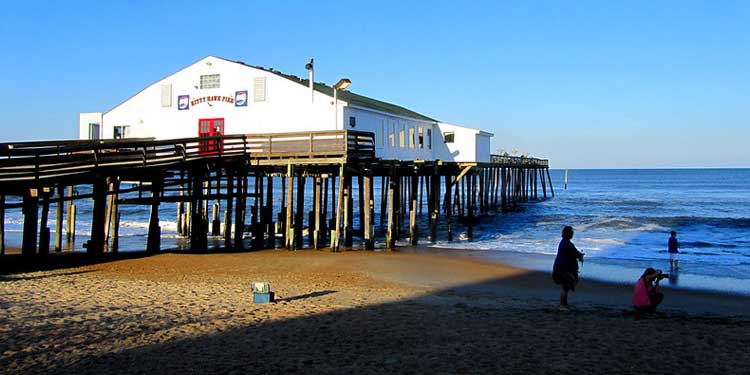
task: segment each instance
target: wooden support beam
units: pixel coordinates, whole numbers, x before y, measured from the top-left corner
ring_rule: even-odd
[[[48,256],[49,254],[50,230],[48,226],[49,210],[50,203],[49,201],[50,195],[47,188],[44,188],[40,193],[40,198],[42,205],[39,233],[39,245],[38,254],[41,256]]]
[[[437,228],[440,210],[440,179],[439,170],[437,164],[433,167],[433,174],[430,179],[431,183],[429,196],[431,204],[430,207],[431,211],[430,215],[430,221],[431,231],[430,235],[432,243],[437,241]]]
[[[104,253],[105,243],[105,227],[106,203],[108,183],[105,178],[99,178],[94,183],[93,189],[94,201],[92,216],[91,233],[91,238],[87,246],[87,253],[96,255]]]
[[[395,212],[395,197],[399,189],[397,185],[397,178],[392,174],[388,185],[387,208],[385,213],[387,216],[386,243],[386,248],[391,249],[395,246],[394,220]]]
[[[350,248],[353,244],[353,207],[352,184],[352,176],[347,174],[344,177],[345,186],[344,187],[344,234],[344,247]]]
[[[275,236],[276,238],[275,228],[273,220],[273,176],[269,174],[267,178],[266,191],[266,207],[264,213],[265,215],[266,231],[268,235],[267,247],[272,249],[275,248]]]
[[[253,178],[254,182],[254,199],[252,207],[251,223],[252,239],[252,249],[262,249],[265,238],[265,233],[263,228],[264,222],[261,217],[263,209],[263,200],[264,196],[263,191],[263,178],[260,173],[256,173]]]
[[[501,167],[501,209],[504,213],[507,207],[507,175],[508,173],[507,168],[503,167],[502,169]]]
[[[296,208],[294,224],[294,228],[295,248],[302,248],[303,246],[304,211],[305,187],[306,176],[300,175],[297,179],[297,193]]]
[[[467,217],[468,221],[467,230],[467,236],[469,239],[473,238],[473,229],[475,217],[474,215],[475,203],[475,195],[476,175],[472,174],[467,181],[468,186],[467,205],[466,203],[467,211]]]
[[[357,177],[358,204],[359,228],[358,228],[364,239],[364,222],[365,218],[364,205],[364,197],[365,193],[363,188],[364,180],[363,174],[361,172]]]
[[[178,234],[184,235],[185,232],[183,227],[185,224],[184,216],[185,208],[185,202],[179,201],[176,206],[177,208],[176,216],[177,230]],[[179,190],[179,195],[180,197],[184,196],[184,169],[180,171]]]
[[[339,186],[337,200],[334,237],[332,240],[332,251],[337,252],[340,248],[341,226],[341,219],[342,213],[344,209],[344,176],[345,165],[341,164],[339,172]]]
[[[366,175],[363,179],[363,183],[360,187],[364,194],[363,201],[363,207],[361,208],[364,212],[363,220],[361,225],[363,230],[364,246],[366,250],[370,250],[374,249],[374,223],[373,216],[374,212],[373,207],[374,203],[373,196],[372,182],[373,178],[372,175]]]
[[[147,240],[147,252],[152,253],[157,253],[160,249],[161,229],[159,225],[159,204],[162,193],[163,183],[161,179],[156,179],[151,185],[151,195],[153,199],[153,202],[150,209],[149,226]]]
[[[67,187],[67,196],[71,198],[71,200],[67,202],[66,228],[66,242],[75,242],[75,221],[76,217],[75,206],[72,200],[74,192],[74,188],[72,185]]]
[[[234,242],[233,243],[234,250],[239,251],[244,249],[244,244],[243,239],[244,235],[246,211],[247,182],[247,168],[243,165],[237,169],[236,183],[235,206]]]
[[[207,234],[208,230],[207,223],[205,216],[203,201],[204,201],[204,189],[205,171],[201,169],[196,169],[191,172],[192,182],[192,188],[191,195],[193,199],[191,203],[190,247],[193,252],[206,252],[208,243],[207,238]]]
[[[330,226],[328,223],[328,216],[329,188],[329,180],[331,180],[331,177],[327,175],[323,179],[323,184],[322,192],[323,192],[321,212],[321,226],[319,234],[322,243],[328,236],[328,230]]]
[[[111,223],[113,220],[112,216],[113,214],[112,210],[115,203],[113,200],[115,199],[113,185],[113,181],[116,180],[116,176],[115,178],[108,179],[107,184],[107,189],[108,193],[106,202],[105,217],[105,234],[104,236],[105,252],[108,247],[110,242],[110,233]]]
[[[118,208],[115,212],[115,216],[113,226],[113,236],[112,240],[111,251],[116,254],[119,250],[119,231],[121,215]]]
[[[293,242],[294,231],[292,226],[293,212],[293,205],[294,167],[292,164],[287,164],[287,185],[286,204],[285,227],[285,248],[290,250],[294,250],[294,240]]]
[[[452,227],[453,223],[453,206],[451,200],[452,194],[451,189],[453,185],[452,176],[446,174],[445,179],[445,208],[447,227],[447,231],[448,241],[452,241],[453,239]]]
[[[485,176],[484,169],[480,169],[478,177],[479,181],[478,186],[478,194],[477,198],[479,201],[479,211],[480,215],[486,213],[485,200],[485,195],[486,191],[485,186]]]
[[[62,248],[62,241],[63,221],[64,203],[62,200],[65,190],[63,186],[59,185],[57,188],[57,194],[60,199],[56,204],[55,236],[54,243],[54,252],[61,252]],[[2,228],[2,224],[0,224],[0,229]],[[0,221],[2,221],[2,217],[0,217]],[[0,238],[3,236],[0,234]]]
[[[5,206],[5,195],[0,195],[0,256],[5,255],[5,248],[4,233],[5,209],[4,204]]]
[[[314,229],[311,230],[312,234],[312,238],[313,248],[317,250],[320,248],[320,241],[322,214],[321,210],[322,202],[322,195],[323,191],[322,186],[322,179],[320,176],[316,176],[314,180],[313,200],[313,209]]]
[[[233,216],[233,210],[234,206],[233,203],[235,195],[234,190],[235,175],[233,169],[227,169],[226,177],[227,181],[226,192],[227,196],[226,201],[226,207],[224,223],[224,248],[228,249],[232,248],[232,225],[231,221]]]
[[[417,206],[418,208],[417,213],[420,217],[423,213],[424,197],[423,193],[426,188],[426,176],[414,176],[417,178],[418,182],[418,202]],[[429,199],[428,201],[428,206],[429,204]]]
[[[219,201],[218,200],[213,203],[211,210],[211,236],[219,236],[221,233],[221,222],[220,218],[221,216],[220,212],[221,208]]]
[[[415,176],[411,176],[410,187],[410,210],[409,223],[410,245],[418,245],[418,229],[416,219],[417,219],[418,205],[419,184],[419,180],[417,175],[413,175]]]
[[[546,172],[550,189],[552,197],[555,197],[554,189],[549,170],[549,168],[546,168]]]
[[[111,194],[109,202],[110,206],[108,230],[107,236],[109,241],[111,237],[110,246],[110,251],[116,253],[119,249],[119,230],[120,216],[118,199],[120,187],[120,180],[117,178],[113,178],[111,184]]]
[[[25,257],[33,257],[36,255],[37,239],[38,207],[38,189],[28,189],[23,197],[23,213],[24,217],[23,230],[22,255]]]
[[[464,166],[464,167],[459,174],[453,183],[458,183],[473,167],[473,165],[466,165],[468,166]]]

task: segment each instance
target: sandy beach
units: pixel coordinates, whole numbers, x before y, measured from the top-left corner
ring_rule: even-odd
[[[558,292],[549,275],[460,256],[437,255],[422,251],[416,253],[351,251],[345,252],[268,250],[244,253],[202,254],[168,253],[151,256],[129,254],[88,263],[78,259],[49,262],[42,270],[17,264],[3,264],[0,279],[0,366],[6,374],[49,373],[384,373],[656,373],[689,374],[702,373],[747,374],[750,319],[747,314],[748,297],[687,290],[668,290],[663,313],[636,321],[629,310],[631,286],[584,280],[570,300],[575,309],[563,313],[556,309]],[[279,302],[253,305],[249,288],[250,281],[269,280]]]

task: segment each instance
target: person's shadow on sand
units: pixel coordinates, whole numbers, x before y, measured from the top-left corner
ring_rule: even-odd
[[[338,291],[330,290],[326,290],[322,291],[318,291],[305,294],[296,296],[281,298],[280,298],[275,301],[280,302],[287,302],[304,299],[319,297],[324,296],[330,294],[336,293]]]

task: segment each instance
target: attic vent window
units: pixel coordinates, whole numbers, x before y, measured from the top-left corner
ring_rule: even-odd
[[[211,75],[201,75],[200,78],[200,89],[220,88],[220,75],[218,74],[213,74]]]
[[[172,85],[170,84],[163,84],[161,87],[161,106],[164,107],[171,107],[172,103]]]
[[[453,132],[445,132],[444,135],[444,139],[445,143],[454,143],[455,135],[455,133]]]
[[[254,96],[254,102],[262,102],[266,100],[266,77],[256,77],[254,80],[253,92]]]

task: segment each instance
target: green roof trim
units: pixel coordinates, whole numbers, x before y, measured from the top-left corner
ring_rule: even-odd
[[[364,107],[399,116],[414,118],[427,121],[437,122],[438,120],[429,117],[403,107],[390,103],[385,102],[354,93],[350,91],[345,90],[338,92],[338,98],[346,102],[350,105]],[[287,74],[271,69],[258,66],[248,65],[243,62],[230,60],[221,58],[222,59],[269,72],[290,80],[307,87],[309,86],[309,80],[298,77],[294,75]],[[314,90],[333,97],[333,88],[321,82],[314,82]]]

